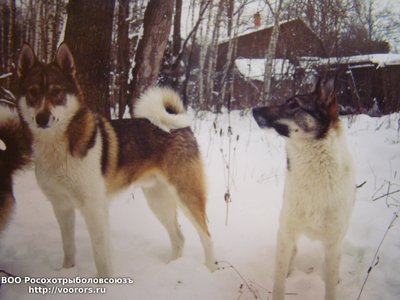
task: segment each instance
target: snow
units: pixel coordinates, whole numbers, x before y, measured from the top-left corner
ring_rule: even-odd
[[[266,60],[264,59],[256,59],[240,58],[235,60],[235,65],[238,69],[241,74],[246,78],[252,80],[264,81],[265,66]],[[273,59],[273,77],[277,80],[287,79],[292,77],[295,71],[294,65],[290,63],[288,59]]]
[[[349,64],[350,68],[371,67],[380,68],[393,65],[400,65],[400,54],[371,54],[367,55],[360,55],[345,57],[331,57],[327,58],[311,57],[302,57],[299,62],[299,66],[308,73],[313,73],[313,67],[321,65]],[[265,63],[265,59],[259,59],[239,58],[235,60],[235,65],[239,72],[246,78],[250,80],[264,81]],[[295,66],[287,59],[273,59],[273,77],[277,80],[292,79],[295,72]],[[315,80],[314,76],[309,76],[309,81],[314,82]]]
[[[232,112],[230,116],[226,113],[219,115],[208,113],[197,113],[193,126],[203,154],[209,183],[208,219],[215,246],[216,255],[222,269],[210,274],[205,266],[202,248],[194,228],[181,213],[179,217],[186,240],[185,250],[182,258],[169,263],[170,245],[166,232],[149,210],[141,191],[136,188],[118,195],[110,205],[110,227],[115,277],[131,277],[134,284],[70,284],[66,287],[106,287],[106,294],[90,298],[109,299],[243,299],[269,299],[272,287],[276,237],[286,164],[283,139],[272,132],[265,133],[259,129],[249,113]],[[398,128],[399,114],[373,119],[363,115],[350,119],[343,119],[348,135],[348,141],[357,169],[357,183],[367,182],[358,190],[352,221],[343,245],[341,280],[338,286],[338,299],[356,299],[371,263],[373,267],[360,299],[397,299],[400,294],[400,224],[398,219],[389,230],[378,253],[379,261],[373,261],[374,254],[400,204],[400,193],[372,201],[376,197],[398,190],[400,185],[400,142]],[[77,266],[68,270],[59,269],[62,263],[61,239],[58,226],[50,205],[39,189],[32,170],[18,174],[15,181],[16,209],[13,219],[0,240],[0,268],[15,275],[39,278],[93,277],[96,272],[88,234],[82,217],[78,214],[76,224]],[[323,299],[324,295],[322,246],[317,242],[303,238],[300,242],[294,271],[287,281],[287,293],[296,293],[286,299]],[[44,286],[24,284],[1,284],[0,299],[43,299],[42,295],[28,294],[29,286],[38,288]],[[86,299],[91,295],[75,294],[71,295],[47,295],[45,299]],[[229,187],[232,201],[229,205],[228,224],[225,225],[227,208],[223,196]],[[229,123],[232,134],[229,141]],[[44,284],[49,288],[56,285]]]
[[[0,74],[0,80],[3,79],[7,78],[13,75],[13,73],[9,72],[8,73]]]
[[[313,66],[324,65],[347,64],[352,68],[367,67],[374,67],[378,68],[395,65],[400,65],[400,54],[394,54],[388,53],[386,54],[375,54],[359,55],[344,57],[330,57],[326,58],[310,57],[302,57],[299,62],[300,67],[306,70],[310,70]]]
[[[393,65],[400,65],[400,54],[394,54],[388,53],[390,54],[374,54],[362,55],[358,55],[347,57],[333,57],[322,59],[320,59],[320,63],[324,65],[343,63],[350,64],[357,64],[361,63],[370,62],[373,64],[377,65],[377,68]]]

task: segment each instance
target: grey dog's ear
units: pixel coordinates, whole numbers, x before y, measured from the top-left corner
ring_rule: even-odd
[[[323,101],[327,101],[332,95],[335,91],[335,78],[319,78],[319,79],[316,85],[314,93],[315,93],[319,96],[318,98]]]
[[[69,48],[65,42],[63,42],[58,48],[56,52],[55,59],[55,61],[62,71],[67,73],[73,76],[75,76],[76,71],[75,64],[72,53],[71,52]]]
[[[18,61],[17,72],[18,78],[20,78],[24,76],[34,65],[37,61],[37,59],[30,45],[26,43],[25,43],[22,48],[20,52]]]
[[[320,109],[324,111],[329,116],[331,120],[336,120],[338,117],[338,107],[335,88],[335,84],[336,78],[334,77],[332,78],[324,79],[320,79],[317,84],[315,93],[317,94],[317,104]]]

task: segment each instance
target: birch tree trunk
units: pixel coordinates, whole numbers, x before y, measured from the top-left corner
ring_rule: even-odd
[[[211,43],[209,51],[208,59],[208,63],[206,72],[207,76],[205,82],[206,86],[205,95],[206,99],[212,103],[213,103],[214,79],[216,66],[217,52],[219,36],[219,32],[221,20],[222,12],[223,14],[224,4],[225,0],[219,0],[218,6],[217,13],[215,14],[213,27],[214,27],[212,35]]]
[[[6,27],[7,23],[3,21],[6,19],[6,15],[7,5],[4,3],[0,3],[0,52],[3,55],[0,55],[0,72],[4,72],[6,69],[6,63],[7,65],[6,59],[6,55],[5,55],[7,47],[6,40],[4,37],[6,36]]]
[[[149,86],[154,85],[157,81],[161,63],[163,58],[170,31],[173,10],[174,0],[166,0],[162,1],[158,0],[150,0],[146,8],[144,19],[143,35],[139,42],[137,52],[135,56],[135,66],[132,72],[132,76],[133,80],[131,90],[132,91],[129,106],[131,116],[133,117],[133,110],[134,104],[137,99]]]
[[[57,48],[57,44],[58,44],[61,31],[62,21],[62,14],[61,16],[62,8],[62,0],[55,0],[54,20],[54,28],[52,32],[51,41],[52,39],[51,47],[51,49],[52,57],[55,53]]]
[[[232,57],[235,57],[236,48],[237,44],[237,39],[234,38],[238,35],[239,24],[241,17],[242,6],[239,2],[239,9],[237,12],[236,23],[234,28],[233,24],[234,16],[235,0],[227,0],[227,8],[228,26],[227,30],[229,39],[228,48],[226,59],[226,63],[224,67],[221,82],[220,100],[225,101],[227,91],[228,92],[227,101],[228,112],[231,108],[231,103],[233,92],[233,72]]]
[[[201,109],[205,103],[208,107],[207,103],[208,99],[205,99],[204,94],[205,79],[204,77],[205,73],[204,70],[208,44],[207,41],[208,34],[211,22],[213,2],[213,0],[211,0],[210,5],[208,11],[208,18],[206,27],[204,28],[203,23],[200,27],[200,47],[199,64],[198,93],[199,105]],[[201,1],[200,10],[206,5],[206,1]],[[199,16],[200,18],[200,13]]]
[[[43,23],[42,20],[42,14],[43,2],[42,0],[38,0],[37,4],[35,8],[36,14],[32,15],[35,17],[34,25],[33,26],[35,27],[34,32],[34,37],[33,44],[34,50],[38,58],[42,60],[43,59],[40,46],[41,46],[42,27],[41,24]]]
[[[173,34],[172,57],[172,61],[170,62],[171,66],[171,78],[170,83],[172,88],[176,89],[179,85],[180,69],[180,65],[178,61],[178,57],[181,51],[181,24],[182,4],[182,0],[175,0],[175,12],[174,19]],[[177,63],[173,62],[177,61]]]
[[[262,97],[264,104],[271,100],[271,85],[273,73],[273,62],[275,58],[278,40],[279,38],[279,33],[280,27],[279,22],[282,5],[283,0],[278,0],[277,6],[274,10],[269,0],[265,0],[270,9],[271,12],[274,18],[274,24],[269,43],[267,51],[265,57],[265,62],[264,83]]]
[[[124,115],[126,104],[127,106],[128,93],[127,95],[129,64],[129,39],[128,35],[129,27],[128,19],[129,15],[129,0],[119,0],[118,25],[118,38],[117,61],[117,68],[119,75],[119,89],[118,108],[119,106],[118,115],[119,119],[122,119]]]
[[[16,5],[15,0],[9,0],[10,9],[9,22],[9,26],[8,47],[8,54],[7,71],[11,71],[11,67],[13,60],[13,53],[15,53],[16,49],[16,43],[15,45],[16,39],[15,35],[16,23]]]

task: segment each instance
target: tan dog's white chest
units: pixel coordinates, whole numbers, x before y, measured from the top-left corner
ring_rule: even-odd
[[[46,194],[57,194],[59,198],[67,198],[75,203],[73,204],[78,207],[82,205],[81,199],[85,198],[85,193],[94,192],[98,190],[104,191],[104,183],[99,166],[100,159],[101,145],[98,141],[95,145],[89,152],[90,154],[82,158],[78,157],[73,157],[67,149],[68,145],[65,140],[55,139],[44,142],[45,141],[41,141],[34,146],[35,169],[36,176],[39,184]]]

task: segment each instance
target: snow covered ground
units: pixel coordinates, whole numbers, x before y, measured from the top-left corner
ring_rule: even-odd
[[[222,268],[211,274],[203,264],[204,258],[198,237],[189,221],[180,213],[180,221],[186,240],[183,258],[169,263],[170,246],[166,232],[150,211],[140,189],[136,188],[121,194],[110,203],[111,235],[115,276],[134,278],[134,284],[106,285],[106,294],[96,296],[85,294],[63,295],[47,295],[44,299],[171,299],[175,300],[186,299],[269,299],[272,287],[277,225],[281,206],[285,167],[284,140],[272,132],[266,133],[258,129],[250,114],[233,112],[230,117],[232,135],[229,142],[228,115],[198,114],[192,126],[201,146],[208,175],[209,189],[208,213],[210,230],[214,238],[216,256]],[[398,129],[398,115],[393,115],[375,119],[364,116],[344,120],[348,133],[349,145],[357,167],[357,184],[366,183],[358,191],[351,226],[343,244],[343,254],[340,283],[338,287],[338,299],[357,299],[369,267],[373,266],[360,299],[400,299],[400,222],[396,220],[387,234],[374,261],[374,255],[389,225],[400,206],[400,192],[372,201],[376,197],[400,190],[400,145]],[[61,270],[62,250],[59,229],[50,205],[38,188],[32,170],[18,175],[15,186],[17,208],[12,221],[0,239],[0,268],[17,276],[38,278],[92,277],[96,274],[89,237],[83,220],[78,213],[76,228],[77,254],[77,266],[70,270]],[[324,295],[322,246],[305,238],[300,241],[298,256],[295,261],[295,270],[287,283],[288,299],[323,299]],[[42,295],[28,293],[30,287],[63,287],[63,285],[1,284],[0,299],[43,299]],[[71,284],[64,287],[104,287],[96,284]],[[231,196],[228,211],[223,197],[228,188]]]

